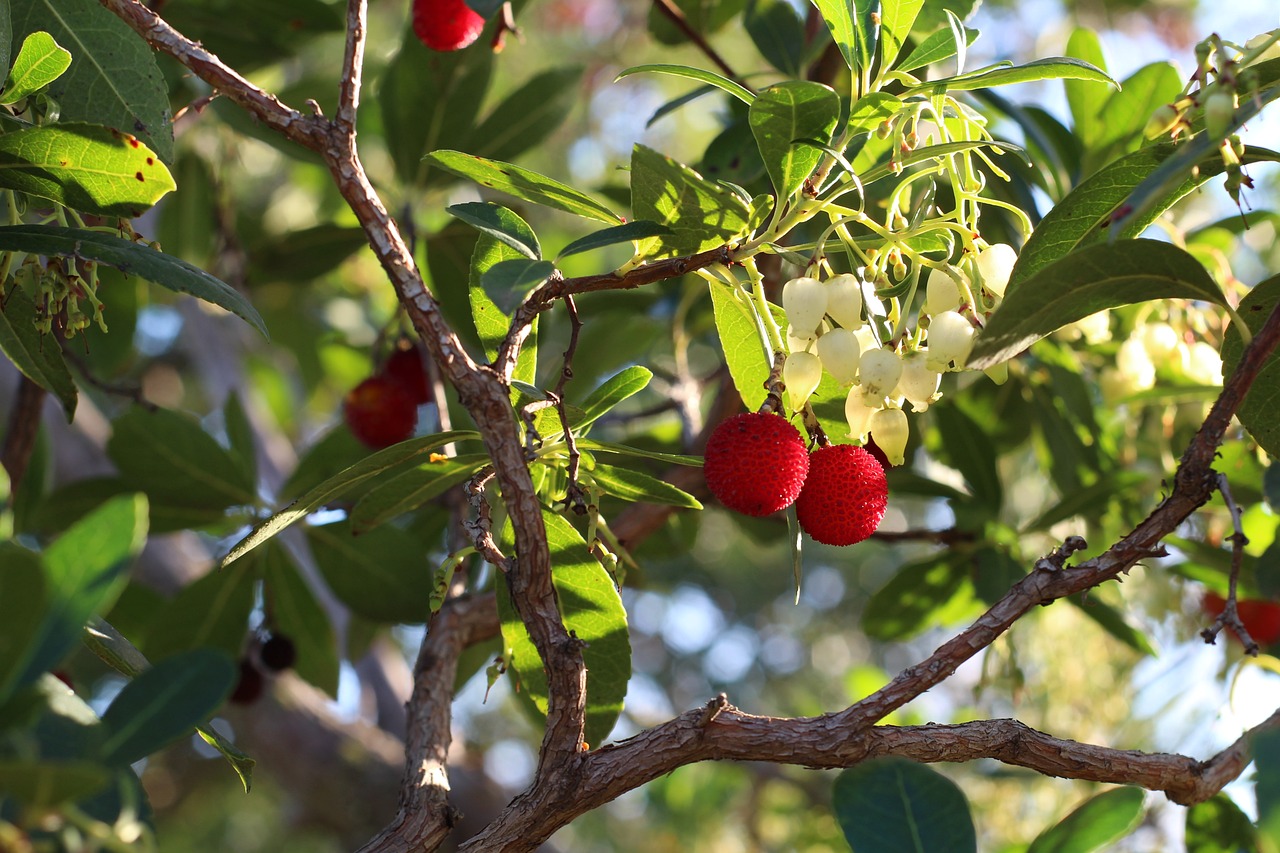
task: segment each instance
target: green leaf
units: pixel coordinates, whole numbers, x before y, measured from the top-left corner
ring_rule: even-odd
[[[639,458],[646,458],[673,464],[700,467],[703,463],[702,457],[666,453],[607,442],[601,442],[584,438],[577,438],[577,444],[580,449],[611,453]]]
[[[652,371],[642,365],[631,365],[608,379],[588,395],[581,405],[583,416],[574,426],[581,428],[590,424],[622,402],[647,387],[653,375]]]
[[[910,34],[912,27],[924,4],[924,0],[882,0],[880,12],[881,20],[880,40],[881,52],[881,68],[891,68]]]
[[[133,136],[100,126],[77,122],[24,128],[0,135],[0,186],[45,199],[85,212],[105,215],[138,216],[177,186],[167,168],[146,145]]]
[[[535,75],[503,100],[470,135],[466,148],[475,154],[497,160],[511,160],[541,143],[560,126],[578,102],[582,93],[579,83],[583,70],[580,66],[549,69]]]
[[[458,151],[442,150],[426,155],[427,161],[453,174],[470,179],[481,185],[510,194],[525,201],[612,224],[620,224],[622,219],[606,207],[580,192],[543,175],[513,164],[484,158]]]
[[[142,495],[133,494],[111,500],[78,522],[43,552],[45,603],[43,624],[24,672],[17,681],[18,686],[31,683],[41,674],[58,665],[79,643],[83,628],[90,617],[108,610],[127,584],[130,566],[146,540],[147,526],[147,501]]]
[[[938,30],[924,39],[897,68],[897,71],[908,72],[946,60],[957,53],[957,46],[954,38],[949,30]],[[980,31],[965,27],[966,47],[973,44],[980,35]]]
[[[167,86],[157,66],[155,51],[130,27],[95,0],[10,0],[14,39],[23,38],[32,32],[46,31],[73,55],[69,69],[49,85],[48,95],[59,104],[62,122],[90,122],[137,135],[167,163],[173,160],[173,142]]]
[[[367,247],[367,237],[362,227],[323,223],[309,228],[290,230],[283,234],[264,234],[250,243],[246,250],[250,263],[250,277],[256,283],[263,283],[267,281],[309,283],[314,279],[331,273],[356,252]],[[184,192],[193,188],[184,185]]]
[[[6,69],[10,67],[11,49],[13,38],[13,32],[9,4],[0,5],[0,69]]]
[[[661,64],[647,64],[628,68],[617,75],[615,82],[633,74],[644,73],[660,73],[699,81],[720,89],[749,105],[756,97],[754,93],[737,83],[711,71],[681,65]]]
[[[401,515],[415,510],[469,479],[489,462],[489,456],[482,454],[470,454],[452,458],[433,459],[399,475],[373,489],[356,504],[351,513],[352,532],[361,535]]]
[[[338,688],[340,667],[336,637],[332,623],[287,552],[277,543],[270,543],[264,553],[264,598],[266,609],[272,618],[271,628],[273,632],[286,636],[292,640],[297,651],[297,659],[293,668],[300,677],[336,698]]]
[[[638,143],[633,150],[631,165],[632,208],[636,217],[653,221],[670,228],[671,236],[656,237],[642,242],[640,252],[655,257],[675,256],[694,253],[728,242],[744,233],[750,216],[747,206],[736,194],[704,179],[697,171]]]
[[[761,55],[777,69],[790,77],[801,78],[805,40],[804,26],[794,8],[784,0],[749,0],[743,20],[743,25]]]
[[[234,659],[239,657],[249,625],[249,619],[255,604],[255,589],[259,574],[255,560],[245,560],[223,570],[213,570],[186,586],[170,601],[156,612],[146,629],[144,647],[149,658],[157,660],[196,648],[216,649]]]
[[[749,122],[767,170],[780,201],[788,198],[800,189],[824,156],[823,150],[797,140],[815,139],[824,144],[828,142],[839,118],[840,98],[829,86],[806,81],[787,81],[763,89],[748,110]]]
[[[1109,507],[1112,498],[1147,483],[1150,478],[1145,474],[1134,471],[1119,471],[1105,474],[1093,485],[1069,492],[1057,503],[1051,506],[1022,528],[1023,533],[1043,531],[1064,520],[1078,516],[1095,517]]]
[[[43,335],[36,326],[37,307],[22,287],[14,287],[4,298],[0,312],[0,350],[24,376],[54,395],[61,404],[69,424],[73,418],[78,400],[78,391],[56,339],[51,335]]]
[[[110,771],[99,763],[80,760],[43,760],[16,758],[0,758],[0,789],[30,808],[39,812],[54,808],[61,804],[85,798],[104,788],[111,779]]]
[[[1219,287],[1203,266],[1185,251],[1167,243],[1142,239],[1113,244],[1099,244],[1086,247],[1043,268],[1007,296],[976,340],[966,366],[979,369],[991,366],[1013,357],[1039,339],[1068,324],[1101,310],[1157,299],[1180,298],[1203,300],[1223,305],[1224,298]]]
[[[690,494],[668,483],[641,472],[597,463],[587,474],[597,485],[613,496],[629,502],[642,502],[700,510],[703,505]]]
[[[427,561],[427,549],[408,532],[388,525],[358,536],[354,535],[350,520],[333,524],[308,528],[306,532],[318,567],[333,593],[357,614],[379,623],[424,623],[429,616],[432,566]]]
[[[183,737],[220,707],[236,682],[237,669],[229,656],[209,649],[196,649],[161,661],[139,675],[119,693],[103,715],[102,724],[108,732],[103,747],[105,762],[119,766],[130,764]]]
[[[747,296],[738,289],[717,281],[710,284],[714,319],[727,366],[736,388],[747,410],[756,411],[763,402],[767,393],[764,387],[772,365],[766,358],[752,307],[747,302]]]
[[[1040,834],[1027,849],[1027,853],[1091,853],[1117,841],[1130,833],[1138,824],[1143,811],[1144,792],[1138,787],[1121,787],[1104,792],[1087,800],[1059,823]]]
[[[890,757],[870,760],[840,773],[833,786],[833,809],[853,853],[977,853],[977,842],[968,802],[960,788],[945,776],[923,765],[902,758]]]
[[[1067,599],[1084,614],[1114,638],[1141,654],[1155,657],[1157,652],[1145,635],[1126,621],[1122,613],[1115,608],[1094,597],[1084,601],[1076,597]]]
[[[535,288],[546,282],[555,271],[555,265],[549,261],[537,260],[521,257],[498,262],[486,269],[481,276],[481,287],[496,307],[505,315],[510,315]]]
[[[125,480],[133,487],[143,490],[157,502],[171,502],[182,507],[217,510],[233,506],[253,503],[256,497],[256,484],[248,478],[243,466],[190,416],[165,409],[151,411],[136,406],[115,420],[106,451]]]
[[[164,19],[180,32],[192,39],[199,40],[206,49],[237,70],[243,72],[278,63],[296,55],[323,34],[344,32],[345,17],[336,5],[325,0],[270,0],[183,0],[167,5],[162,11]],[[291,98],[283,98],[288,103],[301,102]]]
[[[542,256],[538,238],[529,225],[515,213],[503,206],[487,202],[466,202],[445,207],[445,211],[505,244],[531,260],[539,260]]]
[[[544,508],[543,513],[553,569],[553,581],[566,628],[585,644],[583,652],[587,670],[586,742],[593,748],[604,742],[621,712],[631,669],[631,650],[627,631],[626,614],[614,583],[593,555],[576,529],[558,514]],[[511,601],[507,584],[500,579],[497,585],[503,644],[513,653],[507,662],[518,691],[545,716],[547,709],[547,681],[542,661]]]
[[[973,494],[973,498],[993,514],[998,512],[1003,502],[1003,491],[996,465],[996,452],[986,431],[975,421],[957,407],[944,405],[936,408],[936,422],[948,463],[963,474]]]
[[[901,641],[917,635],[927,629],[952,624],[972,612],[974,601],[967,573],[953,555],[941,554],[900,568],[893,578],[871,597],[864,612],[862,628],[868,636],[884,641]]]
[[[906,94],[948,91],[967,91],[1051,79],[1071,79],[1110,84],[1118,89],[1120,85],[1103,71],[1084,61],[1067,57],[1050,57],[1033,61],[1020,66],[1000,67],[981,73],[964,75],[925,82],[909,89]]]
[[[1273,352],[1263,365],[1237,413],[1237,417],[1258,443],[1274,458],[1280,457],[1280,358]],[[1254,286],[1240,303],[1236,312],[1253,333],[1257,333],[1280,301],[1280,275],[1276,275]],[[1239,330],[1233,321],[1225,333],[1221,349],[1224,377],[1230,376],[1238,365],[1243,353],[1243,345]]]
[[[637,219],[624,224],[603,229],[576,240],[565,246],[557,256],[557,260],[573,255],[625,242],[633,242],[653,237],[665,237],[673,234],[670,228],[649,220]]]
[[[1186,810],[1185,823],[1185,843],[1186,853],[1238,853],[1242,851],[1253,851],[1257,849],[1257,832],[1248,816],[1225,794],[1219,793],[1209,800],[1194,805]]]
[[[386,143],[400,181],[415,187],[424,187],[432,173],[431,163],[423,158],[430,151],[441,148],[462,148],[467,145],[490,83],[494,53],[488,50],[469,50],[449,52],[432,51],[420,42],[410,27],[406,27],[400,50],[384,71],[377,99],[381,111]]]
[[[231,456],[240,467],[244,482],[257,483],[257,459],[253,428],[249,421],[238,393],[232,391],[228,395],[223,407],[223,421]]]
[[[885,121],[897,114],[903,107],[902,100],[883,92],[872,92],[859,99],[852,107],[848,120],[847,127],[850,134],[872,133]]]
[[[1075,133],[1087,149],[1093,147],[1102,129],[1100,114],[1109,97],[1106,91],[1083,81],[1068,79],[1064,85]],[[1066,46],[1067,55],[1088,63],[1105,72],[1106,64],[1100,40],[1094,30],[1078,27],[1072,31]]]
[[[44,570],[39,555],[23,548],[14,542],[0,542],[0,606],[0,708],[20,685],[18,680],[24,673],[29,656],[36,651],[46,606]]]
[[[219,752],[229,763],[241,781],[245,794],[251,791],[253,769],[256,764],[255,760],[247,755],[206,723],[195,726],[196,732],[204,742]]]
[[[1280,731],[1270,729],[1256,734],[1249,740],[1255,767],[1255,791],[1257,806],[1257,826],[1260,839],[1268,842],[1273,850],[1280,844]]]
[[[11,105],[35,93],[61,76],[70,66],[72,59],[70,52],[63,48],[45,31],[30,34],[25,38],[4,85],[3,93],[0,97],[0,104]]]
[[[1121,90],[1110,94],[1098,115],[1094,135],[1086,147],[1085,155],[1086,171],[1114,160],[1116,156],[1139,148],[1145,141],[1144,131],[1147,121],[1156,108],[1178,99],[1182,88],[1181,76],[1176,67],[1167,62],[1147,64],[1123,81]],[[1093,85],[1096,91],[1106,92]],[[1084,86],[1089,83],[1077,83]]]
[[[221,566],[225,567],[299,520],[330,501],[386,471],[412,459],[424,455],[453,442],[479,439],[479,434],[473,431],[459,430],[412,439],[374,453],[313,487],[286,507],[258,524],[247,536],[235,545],[221,562]]]
[[[847,66],[857,75],[866,65],[865,58],[869,53],[866,44],[859,44],[859,23],[856,19],[858,12],[854,0],[812,0],[813,4],[820,12]]]
[[[0,226],[0,251],[19,251],[33,254],[72,257],[104,263],[128,274],[135,274],[166,289],[191,295],[230,311],[248,322],[266,336],[265,324],[253,306],[234,288],[185,261],[143,245],[106,233],[81,229],[34,225]]]

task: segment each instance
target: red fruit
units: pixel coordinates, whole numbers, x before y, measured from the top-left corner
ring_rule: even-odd
[[[416,347],[411,346],[406,349],[397,348],[388,359],[382,369],[381,374],[397,382],[408,392],[416,405],[424,404],[430,400],[430,393],[428,379],[421,356]]]
[[[810,456],[809,473],[796,503],[797,518],[802,529],[814,539],[824,544],[841,546],[855,544],[868,538],[877,528],[885,513],[887,501],[887,487],[884,469],[874,456],[864,448],[851,445],[831,445],[814,451]]]
[[[239,663],[239,679],[228,701],[235,704],[252,704],[260,698],[265,686],[265,680],[263,675],[248,659],[241,659]]]
[[[1237,613],[1241,622],[1254,641],[1264,647],[1280,640],[1280,604],[1268,600],[1252,599],[1237,600]],[[1204,610],[1215,618],[1223,612],[1226,603],[1223,597],[1211,591],[1205,594],[1202,603]],[[1231,637],[1240,640],[1232,631]]]
[[[414,0],[412,17],[414,33],[429,48],[439,51],[453,51],[467,47],[478,38],[485,25],[485,19],[465,4],[464,0]]]
[[[781,416],[761,413],[743,413],[725,420],[711,433],[705,452],[704,475],[710,491],[724,506],[746,515],[758,517],[767,516],[792,504],[804,484],[809,465],[809,455],[798,430]]]
[[[279,672],[291,668],[296,661],[297,653],[295,645],[290,638],[282,634],[274,634],[264,642],[259,650],[259,659],[263,665],[273,672]]]
[[[352,433],[364,444],[375,449],[383,448],[412,437],[416,425],[417,407],[409,393],[398,382],[385,376],[378,375],[367,378],[348,393],[344,402],[344,417]]]

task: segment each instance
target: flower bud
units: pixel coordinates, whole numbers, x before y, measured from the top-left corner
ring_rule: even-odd
[[[908,421],[904,412],[896,407],[877,411],[871,415],[869,426],[872,437],[894,467],[901,465],[905,462],[905,449],[909,435]]]
[[[940,396],[938,392],[941,374],[926,367],[927,352],[919,349],[904,356],[902,375],[898,384],[898,389],[916,412],[923,412]]]
[[[892,350],[877,348],[862,354],[859,367],[859,382],[868,399],[882,398],[893,394],[902,373],[903,364],[901,358]]]
[[[827,294],[825,286],[815,278],[799,277],[789,281],[784,285],[782,295],[783,306],[788,320],[791,335],[798,338],[816,338],[816,331],[826,312],[827,304]]]
[[[949,370],[953,361],[957,369],[962,368],[972,346],[974,330],[970,322],[956,311],[939,313],[931,318],[928,333],[927,365],[930,369],[942,372]]]
[[[925,313],[932,315],[940,314],[949,311],[955,311],[960,307],[961,299],[959,287],[950,275],[938,270],[932,270],[927,281],[926,290]],[[961,276],[965,275],[958,271]]]
[[[863,304],[861,283],[857,276],[852,274],[841,274],[826,281],[827,295],[826,313],[845,329],[856,330],[863,326],[862,311]]]
[[[1206,129],[1211,137],[1217,139],[1223,138],[1229,132],[1236,107],[1236,93],[1219,88],[1209,95],[1204,104],[1204,119]]]
[[[1165,135],[1174,129],[1179,122],[1181,115],[1178,109],[1172,104],[1164,104],[1156,109],[1149,118],[1144,128],[1144,135],[1146,139],[1153,140]]]
[[[845,408],[845,414],[849,427],[849,438],[860,441],[865,439],[869,431],[870,418],[880,408],[876,400],[868,401],[861,386],[854,386],[850,391],[846,399]]]
[[[1003,297],[1012,271],[1018,257],[1016,251],[1008,244],[998,243],[989,246],[978,253],[975,261],[984,288],[998,297]]]
[[[793,411],[801,409],[817,387],[821,379],[822,364],[818,357],[811,353],[800,351],[789,354],[784,364],[782,378],[786,388],[790,406]]]
[[[861,347],[856,333],[846,328],[838,328],[827,332],[819,338],[816,345],[817,353],[823,367],[843,386],[852,385],[857,378],[860,360]]]

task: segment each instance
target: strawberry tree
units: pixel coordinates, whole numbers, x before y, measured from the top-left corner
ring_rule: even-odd
[[[1063,56],[980,64],[971,5],[915,0],[816,0],[801,13],[789,3],[656,3],[647,29],[658,44],[694,46],[687,64],[651,48],[593,85],[669,92],[654,119],[706,125],[709,100],[723,107],[700,155],[636,141],[615,174],[583,180],[558,152],[583,79],[581,67],[520,64],[525,37],[555,58],[554,12],[518,2],[177,2],[12,0],[0,12],[1,347],[16,376],[5,426],[0,607],[0,848],[151,850],[188,828],[166,818],[192,732],[228,763],[247,792],[256,773],[294,790],[306,822],[340,822],[360,849],[534,849],[562,830],[580,848],[728,847],[737,810],[758,846],[866,851],[977,850],[979,837],[1044,849],[1095,849],[1130,834],[1155,790],[1183,809],[1187,846],[1274,847],[1275,717],[1194,755],[1137,751],[1094,673],[1145,664],[1163,641],[1235,638],[1221,667],[1238,684],[1277,637],[1275,570],[1277,277],[1236,271],[1276,267],[1251,234],[1275,226],[1253,174],[1280,154],[1249,142],[1247,128],[1280,94],[1280,31],[1199,42],[1189,77],[1160,61],[1113,80],[1096,34],[1076,30]],[[979,759],[1027,770],[1054,805],[1010,829],[991,803],[1026,794],[1021,780],[993,790]],[[1240,215],[1186,228],[1187,198],[1219,176]],[[333,710],[354,672],[378,709],[376,737]],[[1256,760],[1256,823],[1221,791]],[[1025,84],[1065,89],[1069,118],[1026,102]],[[639,789],[650,811],[639,825],[610,804]],[[933,689],[950,690],[946,725],[925,724]],[[369,791],[371,819],[344,817],[356,790]],[[752,769],[749,801],[732,793],[736,761]],[[731,62],[707,39],[717,32],[744,48]],[[854,666],[855,647],[897,672]],[[1070,788],[1057,777],[1118,786],[1101,792]],[[1087,657],[1095,671],[1069,684],[1071,665]],[[971,660],[983,669],[977,685],[956,675]],[[41,422],[47,398],[63,417]]]

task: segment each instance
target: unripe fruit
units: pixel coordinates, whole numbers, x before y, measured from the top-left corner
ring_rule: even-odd
[[[1206,129],[1211,137],[1217,139],[1224,137],[1230,130],[1236,106],[1236,93],[1222,89],[1218,89],[1209,95],[1204,104],[1204,120]]]
[[[840,274],[826,281],[827,295],[826,313],[842,327],[851,330],[857,330],[863,326],[862,310],[863,304],[861,284],[857,276],[850,274]]]
[[[976,263],[982,286],[998,297],[1003,297],[1012,271],[1017,259],[1017,252],[1008,244],[998,243],[989,246],[978,253]]]
[[[416,406],[427,403],[431,398],[427,374],[419,351],[412,345],[408,348],[398,348],[391,354],[380,373],[400,384],[409,394]]]
[[[1174,104],[1165,104],[1160,106],[1152,113],[1144,128],[1145,139],[1152,140],[1170,133],[1179,122],[1182,115]]]
[[[783,369],[782,378],[786,388],[790,406],[793,411],[801,409],[820,382],[822,373],[822,363],[817,355],[804,351],[791,353],[787,356]]]
[[[344,416],[348,426],[357,439],[371,448],[380,449],[405,440],[412,436],[416,425],[417,407],[410,395],[398,382],[387,377],[379,375],[367,378],[348,393],[344,402]]]
[[[867,449],[850,445],[831,445],[814,451],[810,456],[808,477],[796,502],[797,518],[802,529],[817,541],[827,545],[844,546],[861,542],[871,535],[884,517],[887,501],[887,485],[883,467]]]
[[[726,507],[749,516],[762,517],[785,508],[794,502],[804,484],[809,465],[809,454],[798,430],[781,416],[763,413],[743,413],[725,420],[711,434],[705,451],[704,474],[709,490]]]
[[[485,25],[485,19],[460,0],[414,0],[412,20],[415,34],[428,48],[439,51],[453,51],[467,47],[478,38]]]
[[[953,362],[957,369],[962,368],[971,348],[974,331],[972,324],[958,312],[950,311],[931,316],[928,332],[928,356],[927,363],[930,369],[945,373]]]
[[[782,295],[783,305],[788,321],[791,335],[798,338],[816,338],[816,331],[827,311],[827,291],[825,286],[815,278],[799,277],[789,281],[784,285]]]
[[[860,361],[860,345],[856,333],[847,328],[838,328],[827,332],[819,338],[816,345],[817,353],[823,367],[843,386],[852,385],[857,378]]]
[[[955,281],[947,274],[936,269],[930,272],[926,287],[925,313],[934,315],[957,310],[962,302],[959,288]]]
[[[282,634],[274,634],[259,648],[259,659],[264,666],[273,672],[279,672],[291,668],[296,661],[297,655],[296,647],[290,638]]]
[[[859,365],[859,382],[868,400],[892,395],[902,374],[902,360],[894,351],[878,347],[862,354]]]
[[[908,421],[904,412],[897,408],[886,408],[876,412],[871,416],[869,424],[870,431],[878,446],[883,450],[891,465],[896,466],[904,464],[905,458],[905,449],[909,435]]]

